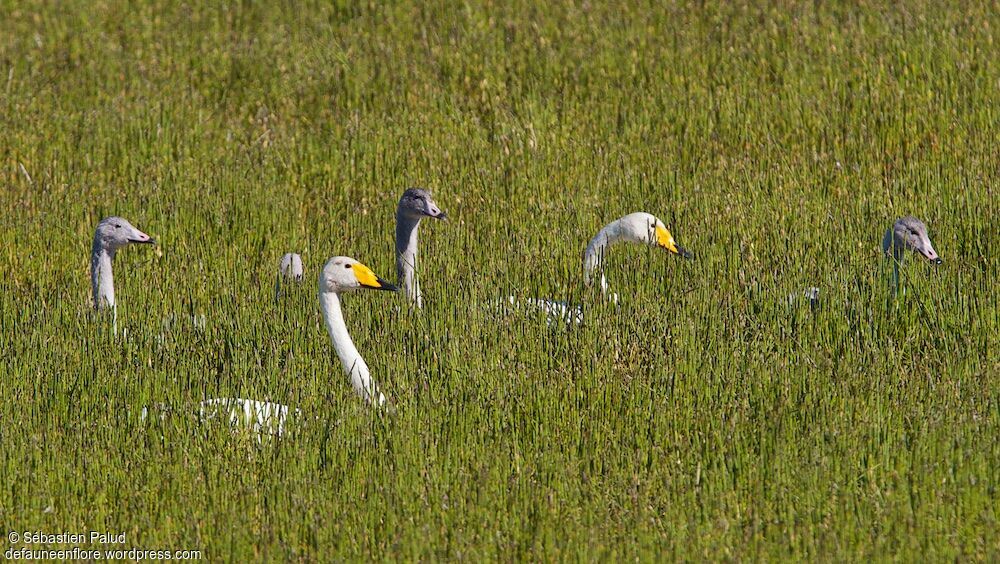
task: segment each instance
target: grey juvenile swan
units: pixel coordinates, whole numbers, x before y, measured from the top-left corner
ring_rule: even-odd
[[[892,260],[893,266],[893,294],[900,290],[899,269],[904,260],[906,251],[912,251],[921,256],[931,263],[937,265],[943,262],[934,248],[929,238],[926,225],[920,220],[912,216],[898,218],[885,233],[882,244],[882,249],[887,259]]]
[[[416,272],[418,237],[418,229],[421,219],[425,217],[446,220],[448,216],[436,205],[427,189],[411,188],[405,191],[399,200],[396,213],[396,230],[395,235],[397,280],[412,305],[418,309],[422,307],[422,299]]]
[[[918,219],[912,216],[898,218],[891,227],[886,230],[882,243],[882,250],[886,260],[893,262],[893,276],[891,282],[891,288],[893,295],[898,292],[900,285],[900,267],[904,260],[906,251],[911,251],[921,256],[931,263],[937,265],[943,262],[933,247],[928,235],[926,225]],[[788,296],[788,306],[795,306],[803,297],[814,310],[819,307],[820,288],[816,287],[810,287],[799,293],[793,293]]]
[[[101,220],[96,228],[92,246],[91,263],[91,273],[94,304],[95,309],[115,308],[116,305],[113,278],[112,262],[118,250],[131,244],[154,244],[155,240],[135,227],[129,222],[121,217],[113,216]]]
[[[112,216],[101,220],[96,227],[92,245],[91,262],[91,272],[94,309],[101,310],[110,308],[113,312],[113,322],[115,334],[117,332],[117,311],[114,288],[112,263],[116,253],[120,249],[131,244],[154,244],[155,240],[135,227],[128,221],[120,217]]]

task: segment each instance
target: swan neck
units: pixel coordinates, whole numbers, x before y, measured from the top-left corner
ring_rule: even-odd
[[[905,253],[904,244],[896,235],[892,227],[885,232],[882,245],[886,260],[892,262],[892,277],[890,281],[890,290],[892,295],[895,296],[899,293],[900,287],[900,267],[904,259]]]
[[[898,294],[900,290],[900,259],[896,259],[898,260],[894,260],[893,269],[893,274],[891,287],[893,296]]]
[[[899,263],[903,262],[905,246],[904,242],[897,237],[893,229],[889,228],[886,232],[883,238],[883,243],[882,245],[885,255],[895,260],[895,262]]]
[[[894,260],[898,265],[902,263],[904,259],[905,254],[903,245],[893,245],[893,256]]]
[[[342,313],[339,295],[332,292],[321,292],[319,298],[326,326],[334,348],[344,370],[348,375],[355,390],[368,401],[373,401],[373,398],[379,398],[378,404],[384,401],[383,396],[378,391],[370,376],[368,366],[357,350],[348,332]]]
[[[584,272],[584,280],[586,285],[590,286],[593,282],[592,278],[595,272],[601,268],[606,250],[613,244],[621,240],[622,236],[620,232],[619,222],[615,221],[605,226],[590,240],[584,254],[583,266]],[[608,288],[605,276],[601,271],[600,280],[600,285],[602,294],[606,294]]]
[[[421,218],[397,212],[396,225],[396,267],[398,280],[410,302],[418,308],[421,308],[421,295],[416,274],[416,267],[418,240],[418,229]]]
[[[95,309],[102,309],[115,306],[115,302],[112,263],[116,251],[107,248],[102,245],[99,239],[95,238],[92,250],[91,263],[92,287]]]

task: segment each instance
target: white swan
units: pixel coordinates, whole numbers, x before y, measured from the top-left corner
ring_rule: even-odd
[[[356,391],[367,400],[382,405],[387,401],[371,378],[368,366],[357,350],[346,328],[340,305],[340,294],[365,289],[396,291],[396,287],[378,277],[366,266],[349,257],[338,256],[330,259],[324,267],[319,279],[319,301],[330,337],[343,368],[347,372]]]
[[[589,242],[583,256],[583,266],[584,282],[587,287],[591,286],[596,273],[600,272],[600,289],[604,298],[617,304],[617,294],[609,294],[607,281],[602,266],[605,255],[609,247],[620,242],[635,243],[649,245],[663,249],[670,253],[686,258],[691,258],[691,253],[677,244],[673,237],[662,221],[653,215],[645,212],[634,212],[605,225]],[[527,308],[543,312],[550,324],[554,321],[572,324],[583,323],[583,306],[545,299],[530,298],[522,302]],[[516,309],[518,304],[517,299],[510,295],[507,301]]]
[[[281,257],[279,265],[279,272],[283,278],[298,281],[303,280],[303,267],[301,257],[298,253],[287,253]]]
[[[95,310],[111,309],[113,312],[113,321],[114,331],[117,335],[117,311],[114,288],[112,263],[116,253],[120,249],[131,244],[154,244],[155,240],[135,227],[124,218],[113,216],[102,219],[96,227],[92,245],[91,262],[92,291]]]
[[[416,272],[418,229],[421,220],[424,216],[447,221],[447,215],[435,203],[426,189],[410,188],[403,193],[397,205],[395,242],[396,248],[396,267],[398,284],[402,287],[409,301],[418,309],[422,307],[422,299]]]
[[[161,320],[161,330],[157,338],[157,342],[161,344],[165,343],[170,335],[183,329],[192,330],[202,332],[207,329],[207,316],[204,314],[195,313],[192,308],[191,314],[169,314],[164,316]]]
[[[395,291],[396,287],[375,275],[367,266],[349,257],[338,256],[330,259],[323,268],[319,278],[319,301],[331,340],[344,370],[348,375],[355,390],[369,402],[382,406],[387,400],[371,377],[367,364],[356,348],[346,328],[340,305],[340,294],[366,289]],[[226,419],[233,424],[247,427],[260,439],[262,434],[283,435],[287,418],[301,415],[298,409],[291,409],[287,405],[241,398],[215,398],[201,401],[198,414],[202,420],[217,418]],[[143,409],[143,418],[149,410]]]
[[[601,268],[600,284],[602,295],[607,296],[608,283],[601,267],[607,248],[619,242],[638,243],[654,246],[685,258],[691,258],[691,253],[677,244],[673,237],[662,221],[651,214],[643,212],[635,212],[613,221],[600,230],[589,242],[584,255],[584,281],[587,286],[591,285],[594,272]]]
[[[301,256],[296,253],[287,253],[281,257],[275,285],[275,301],[279,300],[281,293],[281,289],[283,282],[301,282],[303,279],[303,268]]]
[[[883,252],[887,259],[892,261],[893,269],[892,290],[894,295],[900,288],[899,272],[907,250],[912,251],[923,257],[932,264],[939,265],[943,262],[930,241],[926,225],[920,220],[912,216],[898,218],[885,233],[882,244]]]

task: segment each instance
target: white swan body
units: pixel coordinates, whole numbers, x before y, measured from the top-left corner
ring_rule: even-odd
[[[635,243],[654,246],[688,259],[692,254],[678,245],[661,220],[651,214],[643,212],[634,212],[605,225],[589,242],[583,256],[584,285],[591,286],[596,272],[600,270],[600,285],[602,296],[610,302],[617,304],[618,300],[617,294],[608,292],[608,285],[602,268],[604,258],[608,248],[620,242]],[[557,323],[582,324],[584,317],[582,306],[563,302],[536,298],[529,298],[523,302],[525,309],[532,309],[544,313],[549,324]],[[512,295],[507,301],[516,306],[516,300]]]
[[[300,409],[292,409],[285,405],[242,398],[215,398],[200,402],[198,406],[197,417],[200,422],[223,420],[235,428],[247,429],[254,434],[260,443],[265,436],[281,437],[285,432],[286,425],[290,420],[302,418]],[[164,422],[173,411],[168,404],[159,403],[143,407],[140,414],[140,420],[144,422],[151,416]]]
[[[199,405],[199,419],[204,422],[216,419],[226,419],[232,426],[246,428],[255,435],[259,442],[265,434],[280,437],[285,433],[286,422],[291,418],[301,418],[301,410],[293,409],[286,405],[240,398],[215,398],[202,401]]]
[[[436,204],[427,190],[411,187],[404,192],[397,205],[395,242],[396,252],[396,267],[398,283],[402,288],[411,304],[419,310],[422,306],[422,299],[416,272],[418,230],[421,218],[428,217],[444,220],[448,217]]]
[[[800,292],[793,292],[787,296],[787,304],[789,308],[795,308],[800,303],[808,303],[811,310],[817,310],[820,306],[820,288],[811,286],[804,289]]]
[[[520,300],[512,295],[504,299],[495,301],[490,303],[498,313],[503,314],[523,313],[529,315],[540,314],[545,316],[546,324],[550,326],[563,325],[578,325],[583,322],[584,314],[581,306],[567,302],[537,298],[527,298]]]
[[[279,265],[279,273],[283,278],[291,280],[300,281],[303,279],[303,266],[301,256],[296,253],[287,253],[281,257]]]

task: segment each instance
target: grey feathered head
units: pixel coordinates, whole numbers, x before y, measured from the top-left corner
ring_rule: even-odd
[[[934,248],[929,238],[926,225],[918,219],[912,216],[907,216],[898,219],[885,234],[882,247],[885,254],[901,261],[904,250],[912,250],[932,263],[939,264],[943,262]]]
[[[114,251],[130,244],[153,244],[155,240],[135,227],[124,218],[113,216],[101,220],[95,230],[94,243],[95,248],[102,248]]]
[[[438,207],[427,190],[418,188],[410,188],[405,191],[400,199],[397,209],[397,215],[405,215],[417,218],[428,217],[445,220],[448,215]]]

